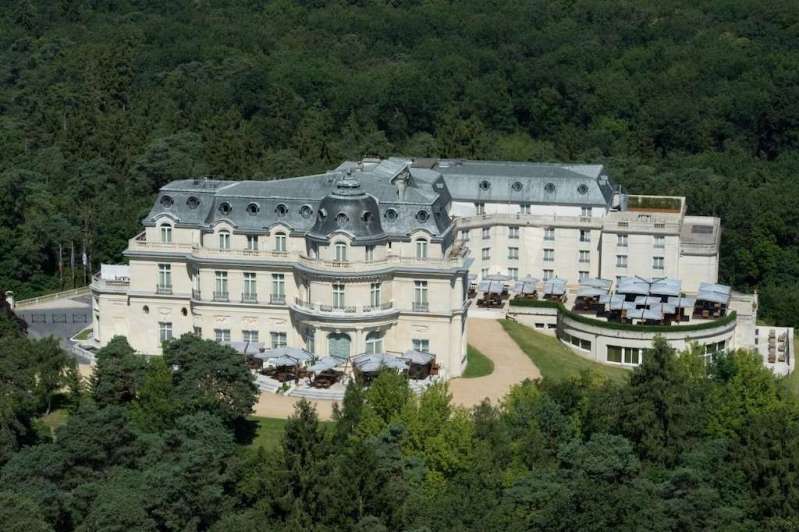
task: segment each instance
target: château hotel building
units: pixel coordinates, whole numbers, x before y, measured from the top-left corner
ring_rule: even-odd
[[[721,227],[717,218],[687,215],[684,197],[629,196],[614,184],[601,165],[566,165],[455,160],[389,158],[347,162],[324,174],[268,181],[226,181],[203,179],[176,181],[162,188],[143,224],[145,230],[130,240],[125,254],[130,266],[95,278],[92,286],[95,339],[102,345],[121,334],[141,353],[158,354],[162,340],[192,331],[206,339],[259,342],[269,347],[285,345],[304,348],[319,355],[347,356],[367,352],[422,350],[434,353],[445,377],[460,376],[465,364],[469,280],[499,273],[514,278],[565,279],[572,288],[582,279],[600,277],[612,280],[625,276],[678,278],[685,292],[696,291],[700,282],[716,282]]]

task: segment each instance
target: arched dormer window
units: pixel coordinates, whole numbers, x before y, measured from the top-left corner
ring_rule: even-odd
[[[287,238],[285,232],[277,232],[275,235],[275,252],[287,252]]]
[[[228,230],[223,230],[218,233],[219,241],[219,250],[229,250],[231,243],[231,236]]]
[[[428,242],[425,238],[420,238],[415,240],[416,246],[416,259],[428,259]]]
[[[367,334],[366,341],[366,353],[370,354],[374,354],[383,352],[383,337],[382,333],[374,331]]]
[[[172,225],[168,223],[165,223],[160,226],[160,234],[162,243],[172,243]]]
[[[335,245],[335,258],[336,262],[343,262],[347,261],[347,244],[344,242],[337,242]]]

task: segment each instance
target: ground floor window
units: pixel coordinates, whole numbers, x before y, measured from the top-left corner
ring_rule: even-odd
[[[230,342],[231,340],[230,329],[214,329],[215,337],[215,342]]]
[[[383,352],[383,334],[376,332],[370,332],[366,338],[366,353],[370,354],[374,354]]]
[[[606,359],[609,362],[630,365],[638,365],[642,363],[644,357],[652,349],[616,346],[608,345]]]
[[[582,339],[575,336],[572,336],[564,332],[561,337],[563,341],[568,343],[578,349],[586,351],[591,351],[591,341]]]
[[[306,347],[306,351],[313,354],[315,353],[315,335],[314,330],[309,328],[310,329],[306,329],[304,336],[304,340]]]
[[[287,347],[287,333],[283,332],[270,332],[271,340],[271,348]]]
[[[163,342],[170,340],[173,336],[172,327],[172,322],[159,322],[159,331],[160,341]]]
[[[193,329],[193,334],[199,338],[202,338],[202,328],[197,326],[194,326]]]
[[[259,335],[257,330],[242,330],[242,338],[244,342],[257,343],[259,339]]]
[[[712,358],[712,356],[725,350],[726,345],[726,341],[722,341],[714,343],[705,344],[703,347],[704,355],[706,361]]]
[[[413,339],[412,342],[414,350],[422,352],[430,352],[430,344],[428,339]]]

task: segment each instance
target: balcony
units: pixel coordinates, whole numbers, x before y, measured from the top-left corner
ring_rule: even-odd
[[[404,266],[426,268],[453,268],[462,267],[464,263],[464,257],[460,256],[441,258],[425,257],[420,259],[415,256],[404,257],[397,255],[389,255],[383,258],[377,258],[365,261],[341,261],[312,258],[300,255],[298,261],[300,265],[316,272],[324,271],[343,272],[366,272]]]
[[[223,292],[219,291],[214,291],[213,294],[213,301],[218,302],[229,302],[229,293],[226,291]]]
[[[271,305],[285,305],[286,303],[285,294],[270,294],[270,298],[269,300]]]
[[[105,293],[127,293],[130,285],[130,282],[128,278],[103,279],[100,274],[93,276],[91,286],[92,290]]]
[[[244,303],[251,304],[255,304],[258,302],[257,295],[256,293],[248,293],[246,292],[241,294],[241,302]]]
[[[171,295],[173,294],[172,285],[157,285],[156,288],[156,294],[163,295]]]
[[[413,302],[412,305],[412,311],[415,312],[429,312],[429,303],[427,302]]]
[[[358,306],[344,306],[340,307],[324,304],[315,304],[296,298],[291,306],[292,310],[299,313],[321,319],[325,319],[345,321],[353,321],[375,319],[381,319],[400,314],[399,310],[395,308],[393,302],[389,302],[383,303],[377,306],[368,305]]]

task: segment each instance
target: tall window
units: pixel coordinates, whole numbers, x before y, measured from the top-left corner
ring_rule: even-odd
[[[483,203],[475,203],[476,214],[479,215],[484,215],[485,213],[485,204]]]
[[[553,262],[554,260],[554,249],[548,248],[544,250],[544,256],[543,260],[546,262]]]
[[[481,268],[481,278],[485,278],[489,273],[489,269],[487,268]]]
[[[584,281],[588,280],[589,276],[589,272],[587,271],[579,271],[578,273],[579,277],[578,280],[580,281]]]
[[[220,250],[230,250],[230,233],[226,231],[221,231],[219,234],[219,246]]]
[[[490,248],[482,248],[482,260],[489,260],[490,258]]]
[[[159,333],[160,341],[163,342],[170,340],[173,337],[172,324],[171,322],[159,322]]]
[[[275,252],[286,252],[287,248],[287,242],[285,233],[279,232],[275,234]]]
[[[518,260],[519,258],[519,248],[517,247],[509,247],[508,250],[508,258],[512,260]]]
[[[215,337],[215,341],[219,343],[226,342],[230,342],[231,340],[230,329],[214,329]]]
[[[158,274],[157,291],[164,291],[171,290],[172,285],[171,278],[171,265],[167,264],[158,264]]]
[[[660,235],[656,235],[655,237],[654,235],[654,247],[660,249],[665,248],[665,236]]]
[[[202,338],[202,328],[198,326],[194,326],[193,329],[193,334],[199,338]]]
[[[227,300],[228,296],[228,272],[224,271],[215,271],[215,284],[214,299],[219,300]]]
[[[515,226],[509,226],[508,229],[508,238],[511,239],[519,239],[519,227]]]
[[[342,242],[337,242],[335,245],[335,260],[338,262],[343,262],[347,261],[347,244]]]
[[[628,235],[626,234],[617,234],[617,246],[620,247],[627,247],[628,245]]]
[[[554,241],[555,239],[555,229],[551,227],[548,227],[544,229],[544,240],[549,241]]]
[[[508,268],[508,273],[510,277],[514,280],[518,280],[518,268]]]
[[[464,241],[468,242],[470,239],[470,231],[466,229],[464,229],[460,231],[461,239]]]
[[[660,256],[655,256],[657,257],[653,257],[653,269],[658,270],[664,270],[664,257]]]
[[[373,331],[367,334],[366,341],[366,353],[370,354],[374,354],[383,352],[383,334]]]
[[[305,343],[306,351],[313,354],[315,353],[315,338],[314,329],[310,328],[305,330],[303,338]]]
[[[427,311],[428,307],[428,286],[427,281],[415,281],[414,304],[414,310],[421,311]]]
[[[381,283],[371,283],[370,288],[370,305],[373,307],[379,307],[381,304]]]
[[[412,345],[414,350],[422,352],[430,352],[430,343],[428,339],[412,339]]]
[[[245,272],[243,275],[243,291],[242,296],[243,302],[257,302],[257,297],[256,274],[251,272]]]
[[[554,278],[554,270],[548,269],[544,269],[543,272],[543,280],[545,281],[550,280]]]
[[[161,242],[166,243],[172,243],[172,226],[168,224],[165,224],[160,226],[161,236]]]
[[[483,227],[482,230],[482,238],[483,240],[487,240],[490,239],[490,228],[488,227]]]
[[[616,258],[617,258],[616,265],[617,268],[627,268],[627,263],[628,263],[627,259],[627,255],[617,255]]]
[[[333,283],[332,287],[333,303],[333,308],[338,309],[343,309],[345,305],[345,289],[343,283]]]
[[[287,332],[270,332],[271,342],[271,346],[273,349],[287,346]]]
[[[522,214],[529,215],[531,212],[530,208],[530,204],[523,203],[525,204],[520,204],[520,214]]]
[[[366,247],[365,245],[365,258],[366,262],[373,262],[374,260],[374,256],[375,246],[371,245],[367,245]]]
[[[259,334],[257,330],[242,330],[242,338],[244,342],[258,343],[259,339]]]
[[[590,251],[588,250],[580,250],[579,253],[579,262],[582,263],[589,263],[590,261]]]
[[[416,255],[417,259],[426,259],[428,256],[428,241],[424,239],[416,239]]]
[[[592,208],[590,207],[581,207],[581,216],[584,217],[591,217],[592,215]]]
[[[285,281],[284,274],[272,274],[272,287],[271,302],[279,304],[285,302]]]
[[[590,235],[590,231],[586,230],[580,230],[580,242],[590,242],[591,240]]]
[[[247,235],[247,250],[252,251],[257,251],[258,249],[258,236],[256,235]]]

